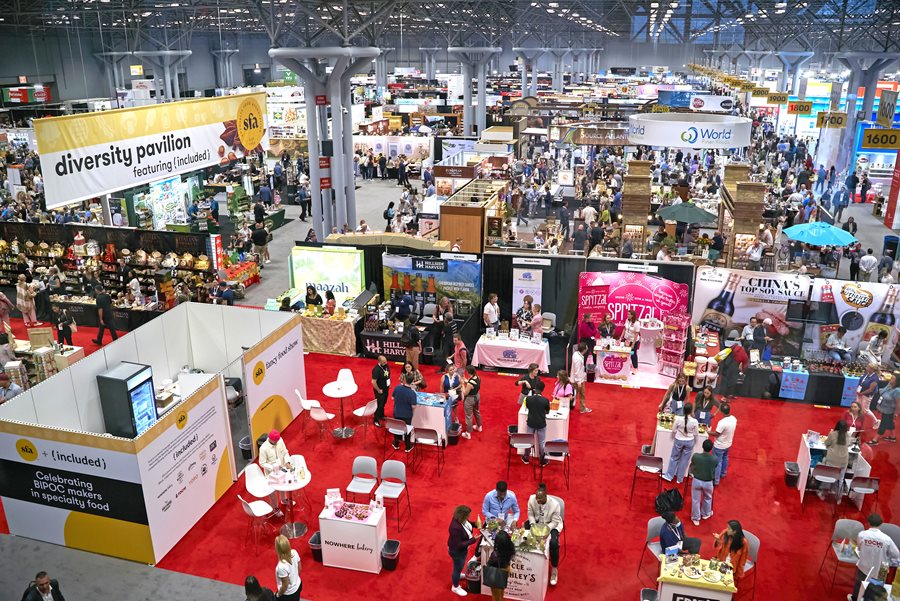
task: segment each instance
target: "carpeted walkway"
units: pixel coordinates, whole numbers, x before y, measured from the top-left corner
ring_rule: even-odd
[[[450,561],[446,553],[447,528],[454,506],[465,503],[479,513],[484,493],[506,475],[507,425],[515,422],[517,389],[511,376],[484,372],[481,404],[486,430],[447,449],[447,466],[439,478],[432,459],[409,476],[413,514],[398,536],[391,508],[387,534],[402,541],[398,570],[376,576],[324,567],[313,561],[307,542],[316,525],[326,488],[347,486],[353,457],[368,453],[381,462],[381,430],[370,429],[367,443],[360,434],[347,441],[335,441],[329,433],[321,441],[315,424],[298,420],[287,429],[284,438],[291,452],[304,454],[314,478],[307,491],[315,515],[302,514],[299,518],[311,523],[310,533],[294,542],[303,559],[304,597],[317,600],[414,598],[423,600],[454,599],[449,590]],[[571,490],[566,491],[559,466],[551,466],[544,474],[551,492],[567,500],[566,557],[561,564],[559,585],[549,591],[548,598],[622,600],[637,599],[641,586],[653,586],[656,566],[648,556],[640,580],[636,574],[648,519],[654,516],[655,483],[639,477],[632,507],[628,502],[634,462],[642,444],[651,442],[660,391],[590,384],[587,395],[594,414],[572,416],[570,439],[573,451]],[[722,529],[728,519],[736,519],[762,539],[757,589],[759,599],[845,599],[852,571],[838,575],[838,584],[831,594],[816,575],[833,526],[831,508],[813,495],[807,498],[806,510],[801,514],[797,490],[784,487],[782,462],[796,459],[800,433],[810,429],[827,432],[843,411],[782,402],[740,399],[733,406],[738,422],[729,475],[715,492],[714,517],[695,529],[683,513],[689,535],[702,537],[704,556],[712,552],[712,532]],[[240,480],[163,560],[158,567],[240,585],[247,574],[256,574],[265,585],[274,586],[274,553],[270,540],[255,546],[244,539],[247,523],[236,497],[245,491]],[[317,392],[344,367],[352,368],[361,390],[347,407],[348,425],[357,425],[349,410],[369,400],[371,360],[309,354],[306,366],[309,397],[324,400]],[[884,444],[873,450],[873,474],[882,478],[879,508],[886,521],[900,522],[900,494],[897,489],[897,445]],[[509,481],[523,508],[535,485],[530,468],[514,460]],[[431,390],[436,390],[437,376],[429,366],[425,372]],[[75,343],[95,335],[91,328],[81,328]],[[853,506],[841,506],[850,518],[863,519]],[[339,407],[329,401],[323,403],[330,412]],[[0,532],[8,531],[0,514]],[[400,367],[392,364],[393,382]]]

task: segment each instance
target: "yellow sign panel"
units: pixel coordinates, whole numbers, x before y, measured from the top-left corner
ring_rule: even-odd
[[[863,133],[863,137],[861,145],[863,149],[877,149],[900,150],[900,129],[866,129]]]
[[[770,93],[770,89],[763,87],[754,87],[752,91],[752,98],[767,98]]]
[[[830,128],[841,129],[846,127],[847,121],[847,113],[833,112],[822,111],[817,114],[816,128]]]
[[[742,92],[748,92],[752,91],[756,88],[756,84],[754,82],[744,81],[740,83],[740,88]]]
[[[898,91],[883,90],[880,97],[878,110],[876,119],[876,123],[888,128],[892,126],[896,109],[898,95]]]
[[[788,114],[805,115],[810,115],[812,111],[812,102],[806,101],[794,101],[788,103]]]
[[[788,103],[789,97],[788,93],[769,93],[767,97],[767,104],[772,105],[783,105]]]
[[[653,113],[666,113],[670,112],[670,106],[655,104],[657,105],[653,105],[652,110]]]
[[[144,74],[143,71],[143,65],[139,64],[135,65],[130,65],[130,74],[133,76],[141,76]]]

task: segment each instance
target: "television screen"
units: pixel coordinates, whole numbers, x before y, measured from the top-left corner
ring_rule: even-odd
[[[816,301],[808,301],[794,300],[788,302],[786,317],[786,321],[791,321],[804,323],[823,324],[828,323],[829,305],[820,303]]]

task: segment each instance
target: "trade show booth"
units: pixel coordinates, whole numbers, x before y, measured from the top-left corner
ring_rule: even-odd
[[[242,433],[253,438],[266,431],[285,428],[301,410],[294,389],[305,395],[302,335],[298,316],[234,307],[185,303],[81,360],[75,368],[65,369],[0,406],[0,496],[11,534],[149,564],[158,563],[237,479],[235,448]]]

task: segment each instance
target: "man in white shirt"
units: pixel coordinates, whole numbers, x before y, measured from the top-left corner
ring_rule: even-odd
[[[746,251],[749,263],[749,269],[753,271],[761,271],[761,261],[764,248],[765,248],[761,240],[757,237],[754,241],[753,245]]]
[[[497,302],[498,301],[498,297],[496,293],[490,293],[488,299],[488,303],[484,306],[483,315],[483,321],[486,328],[493,328],[496,332],[499,328],[499,310]]]
[[[550,584],[556,586],[558,579],[559,545],[559,534],[563,528],[563,521],[561,508],[559,502],[547,494],[546,485],[541,482],[535,494],[530,496],[527,506],[528,521],[524,525],[527,530],[534,524],[545,524],[550,530],[549,556],[552,567],[551,571]]]
[[[834,361],[847,362],[851,361],[851,355],[844,339],[846,332],[846,328],[840,325],[835,333],[834,331],[828,338],[825,346],[830,356]]]
[[[709,431],[709,436],[714,438],[714,444],[713,453],[718,459],[718,463],[715,474],[714,486],[718,486],[721,479],[725,477],[727,472],[729,452],[733,442],[733,438],[737,421],[735,417],[731,415],[730,407],[730,403],[722,403],[720,407],[720,413],[723,417],[718,422],[714,431]]]
[[[585,355],[587,352],[587,344],[584,342],[580,342],[573,353],[569,377],[580,405],[580,409],[582,413],[589,413],[593,411],[585,405],[585,384],[586,380]]]
[[[860,276],[860,281],[868,282],[872,281],[872,277],[876,272],[878,260],[873,253],[873,249],[869,248],[866,255],[861,258],[859,262]]]
[[[277,430],[272,430],[268,435],[267,440],[260,446],[259,455],[259,463],[267,476],[278,467],[285,466],[290,462],[290,456],[283,440]]]
[[[589,224],[596,220],[598,214],[596,209],[590,203],[581,210],[581,215],[584,222],[587,227]]]
[[[758,321],[756,317],[751,317],[749,324],[745,325],[742,330],[741,339],[749,343],[753,343],[753,332],[758,325]]]
[[[858,535],[857,544],[859,556],[853,594],[847,596],[848,601],[854,601],[858,599],[862,581],[871,576],[876,577],[882,563],[886,562],[893,566],[900,566],[900,551],[896,545],[889,536],[880,530],[883,521],[880,515],[872,513],[868,518],[869,528]]]

